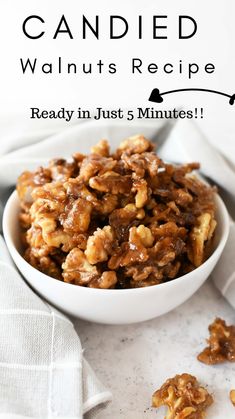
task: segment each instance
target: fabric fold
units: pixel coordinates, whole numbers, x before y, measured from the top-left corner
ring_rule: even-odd
[[[42,419],[50,418],[81,419],[84,413],[89,411],[99,405],[104,406],[112,397],[110,392],[106,390],[96,377],[92,369],[84,358],[80,340],[71,322],[68,318],[45,302],[35,294],[23,280],[11,261],[3,239],[0,237],[0,283],[1,287],[0,302],[0,417],[15,417]]]

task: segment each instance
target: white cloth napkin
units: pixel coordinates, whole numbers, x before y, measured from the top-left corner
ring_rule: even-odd
[[[96,417],[100,404],[105,405],[111,398],[111,394],[103,388],[82,356],[81,344],[70,320],[36,296],[26,284],[13,266],[2,238],[0,244],[0,279],[1,283],[0,304],[0,418],[24,418],[47,419],[54,417],[68,419],[82,418],[83,413],[90,411],[89,418]],[[47,164],[48,160],[55,157],[68,157],[75,151],[85,152],[101,138],[108,138],[115,149],[122,138],[139,133],[161,144],[167,131],[166,122],[157,121],[126,124],[121,121],[111,125],[106,123],[86,122],[45,138],[43,134],[49,131],[32,132],[22,131],[18,144],[16,136],[8,134],[1,139],[3,145],[0,149],[0,199],[3,207],[8,193],[8,188],[15,184],[18,175],[25,170],[33,170],[39,165]],[[212,148],[193,124],[186,121],[180,121],[175,125],[159,150],[161,156],[166,159],[181,162],[198,160],[203,162],[202,170],[206,171],[206,161],[211,158]],[[213,276],[216,285],[235,308],[235,260],[233,252],[235,241],[235,227],[232,223],[229,240],[222,258],[214,271]],[[202,158],[195,158],[196,147],[201,150]],[[213,178],[213,166],[209,174]],[[58,129],[54,125],[53,132]],[[231,182],[235,182],[231,176]]]
[[[86,412],[90,412],[87,417],[92,418],[91,411],[96,406],[101,404],[105,405],[111,398],[111,394],[101,384],[84,358],[79,338],[70,320],[38,297],[24,282],[12,263],[2,237],[0,237],[0,284],[1,288],[0,299],[0,418],[6,419],[11,418],[25,419],[34,418],[81,419]]]

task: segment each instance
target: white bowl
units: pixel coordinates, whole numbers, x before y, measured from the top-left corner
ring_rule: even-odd
[[[3,218],[3,229],[6,242],[11,255],[16,265],[23,276],[33,289],[50,303],[65,312],[79,318],[94,322],[110,324],[123,324],[144,321],[159,316],[172,310],[181,304],[193,295],[209,276],[219,259],[226,243],[229,231],[229,218],[225,205],[219,196],[216,196],[216,203],[217,209],[216,218],[218,223],[214,243],[214,250],[212,254],[200,267],[185,275],[169,282],[158,285],[143,288],[116,290],[110,290],[92,289],[62,282],[46,275],[37,270],[27,263],[21,255],[20,230],[18,219],[19,209],[19,201],[16,190],[10,197],[6,205]]]

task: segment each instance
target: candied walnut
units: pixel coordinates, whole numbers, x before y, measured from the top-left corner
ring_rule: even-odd
[[[65,213],[60,219],[62,225],[65,231],[65,232],[69,232],[82,233],[87,231],[90,223],[92,209],[93,207],[91,203],[85,199],[79,198],[73,202],[69,203],[68,207],[65,209]]]
[[[108,141],[103,139],[104,140],[100,140],[95,146],[91,147],[91,153],[93,154],[97,154],[103,157],[109,157],[110,148],[109,147]]]
[[[18,195],[21,201],[25,203],[32,203],[32,200],[31,193],[33,189],[34,185],[34,174],[30,172],[23,172],[19,177],[17,183],[17,189]]]
[[[51,182],[51,172],[49,168],[40,167],[35,171],[33,180],[34,184],[34,186],[41,186]]]
[[[173,171],[172,176],[174,181],[179,184],[183,186],[188,183],[187,182],[188,178],[186,178],[186,175],[190,174],[192,171],[197,170],[200,168],[200,164],[196,162],[191,163],[177,166],[174,168],[172,165]]]
[[[150,233],[149,233],[142,229],[138,231],[136,227],[131,227],[129,231],[129,241],[122,243],[121,248],[118,248],[114,255],[110,259],[108,265],[110,269],[116,269],[120,266],[123,267],[130,264],[137,262],[145,262],[148,258],[148,253],[144,243],[149,242],[151,238]]]
[[[30,208],[30,215],[33,223],[35,227],[40,227],[42,230],[42,236],[50,234],[57,229],[57,219],[60,213],[64,212],[64,203],[62,203],[53,199],[37,198]]]
[[[74,179],[70,179],[66,182],[63,185],[66,192],[66,196],[71,199],[76,199],[81,198],[89,202],[94,206],[98,205],[98,200],[94,193],[92,193],[84,183],[78,178]]]
[[[53,181],[59,181],[63,182],[74,176],[78,176],[78,168],[75,162],[70,163],[68,162],[64,159],[54,159],[50,161],[49,168],[51,173],[51,177]]]
[[[145,174],[149,174],[151,178],[152,177],[157,176],[159,167],[162,165],[162,162],[156,154],[152,152],[146,152],[139,154],[134,154],[130,155],[126,152],[125,151],[122,155],[122,160],[124,163],[124,167],[128,170],[129,170],[133,171],[135,176],[143,178]]]
[[[168,264],[174,260],[176,256],[176,244],[174,240],[170,237],[161,237],[156,243],[153,248],[151,253],[155,259],[156,264],[160,267],[162,267]],[[181,253],[182,249],[180,249]],[[183,247],[183,242],[182,245]]]
[[[66,191],[62,182],[54,182],[52,183],[47,183],[44,185],[40,187],[36,188],[32,191],[32,196],[34,201],[35,201],[40,198],[45,200],[49,200],[54,202],[54,205],[58,205],[64,202],[66,198]]]
[[[109,171],[112,171],[116,165],[116,161],[111,157],[107,158],[108,157],[102,157],[101,155],[97,154],[91,154],[91,155],[83,159],[82,163],[81,164],[79,177],[85,182],[88,182],[90,178],[94,177],[97,173],[102,174],[103,174]]]
[[[169,221],[169,222],[162,224],[158,226],[152,226],[151,230],[155,238],[161,239],[163,237],[179,237],[182,239],[184,239],[186,237],[187,231],[188,230],[183,227],[178,227],[176,223],[172,221]]]
[[[62,279],[61,274],[61,269],[57,264],[50,256],[45,256],[35,257],[35,255],[32,249],[28,248],[25,253],[25,259],[35,268],[47,275],[57,279]]]
[[[143,263],[136,263],[132,265],[128,266],[125,267],[125,275],[132,278],[131,285],[135,287],[136,286],[146,286],[144,285],[140,285],[141,283],[144,284],[150,284],[150,281],[152,285],[153,285],[161,283],[163,278],[163,272],[153,261],[149,260],[147,262]]]
[[[49,246],[57,248],[61,248],[64,252],[68,252],[75,247],[78,247],[82,249],[85,249],[87,241],[87,237],[83,234],[77,233],[66,233],[61,227],[53,232],[48,234],[43,234],[43,237],[45,241]]]
[[[156,187],[156,185],[154,185],[153,191],[155,195],[159,196],[164,198],[168,205],[168,201],[174,202],[177,206],[179,206],[183,208],[187,208],[193,200],[192,196],[188,191],[181,188],[173,189],[170,187],[169,189],[169,185],[165,185],[165,187],[162,183],[160,187]]]
[[[63,252],[69,252],[75,247],[77,247],[83,250],[87,249],[86,248],[88,237],[89,237],[88,232],[84,233],[68,233],[64,234],[64,239],[62,244],[61,242],[61,250],[63,250]]]
[[[79,168],[82,161],[83,161],[86,156],[84,154],[77,152],[75,153],[73,153],[72,157],[74,161],[77,165]]]
[[[52,250],[52,247],[48,245],[45,241],[43,237],[42,230],[34,225],[32,225],[30,229],[27,231],[26,236],[26,241],[28,245],[30,245],[32,252],[33,253],[35,257],[40,257],[49,255]]]
[[[176,277],[179,271],[181,265],[180,261],[175,260],[176,258],[176,251],[172,251],[175,249],[174,244],[170,238],[163,238],[156,245],[148,250],[148,260],[143,263],[136,263],[125,267],[125,275],[130,278],[130,287],[140,287],[154,285],[161,283],[172,278]]]
[[[176,208],[173,209],[172,203],[171,202],[166,204],[165,208],[161,209],[161,206],[157,210],[156,206],[153,211],[155,215],[154,216],[150,222],[152,221],[152,223],[157,222],[163,222],[167,223],[168,222],[172,222],[178,225],[179,226],[184,227],[186,228],[186,232],[191,231],[192,227],[194,226],[196,222],[196,218],[189,209],[189,212],[183,210],[182,212],[180,209],[178,214]]]
[[[170,280],[176,278],[181,267],[181,262],[179,261],[174,260],[173,262],[168,263],[168,265],[165,265],[162,270],[164,274],[165,278],[165,280]]]
[[[132,266],[127,266],[125,269],[125,275],[131,277],[130,284],[131,287],[142,287],[159,284],[165,282],[165,279],[170,279],[175,278],[179,270],[180,266],[180,262],[169,263],[162,267],[158,266],[153,259],[149,258],[147,262],[143,264],[135,264]]]
[[[95,279],[88,284],[88,287],[93,288],[109,289],[114,288],[117,282],[117,276],[115,271],[106,271],[102,273],[101,277]]]
[[[139,220],[142,220],[145,216],[145,211],[142,209],[137,209],[135,205],[136,204],[127,204],[123,209],[127,210],[125,211],[134,212],[135,214],[135,218]]]
[[[151,231],[148,227],[146,227],[143,225],[139,225],[136,229],[137,234],[139,237],[142,243],[145,247],[150,247],[153,245],[154,239],[154,238]]]
[[[45,169],[45,168],[40,167],[34,172],[36,173],[29,172],[27,171],[22,173],[19,177],[17,183],[17,190],[20,200],[25,203],[32,203],[33,200],[31,194],[35,187],[51,182],[51,173],[49,169]]]
[[[42,235],[44,240],[48,246],[59,248],[60,247],[67,244],[68,241],[70,241],[70,238],[68,234],[64,232],[62,228],[58,229],[56,229],[56,230],[52,232],[48,232],[42,231]]]
[[[47,212],[43,213],[41,208],[41,211],[36,214],[34,214],[34,222],[35,226],[37,226],[41,227],[42,231],[42,234],[48,234],[53,232],[56,230],[57,224],[53,214],[47,214]]]
[[[161,387],[161,388],[154,393],[152,397],[152,406],[157,408],[166,405],[168,409],[165,419],[204,419],[206,410],[213,402],[213,398],[204,387],[200,386],[196,378],[190,374],[184,373],[167,380]]]
[[[209,346],[204,349],[198,356],[198,360],[206,364],[212,365],[215,364],[222,363],[226,361],[235,362],[235,326],[227,326],[224,320],[217,318],[213,322],[209,327],[210,336],[207,341]]]
[[[105,194],[101,199],[94,204],[95,210],[104,215],[108,215],[114,211],[118,205],[118,199],[117,195],[107,194]]]
[[[146,151],[150,151],[154,148],[153,144],[142,135],[135,135],[137,136],[132,136],[121,142],[116,152],[117,156],[120,156],[124,151],[129,155],[142,153]]]
[[[235,405],[235,390],[234,389],[230,391],[230,398],[231,402],[233,405],[234,407]]]
[[[127,240],[127,238],[129,233],[129,229],[136,220],[139,220],[143,219],[145,215],[145,213],[143,209],[138,210],[134,204],[128,204],[123,208],[117,209],[112,212],[109,217],[109,222],[116,234],[119,240]],[[139,223],[138,221],[136,222]]]
[[[211,239],[216,226],[216,222],[209,213],[204,213],[197,218],[197,224],[192,230],[190,234],[190,242],[191,248],[189,248],[188,256],[191,262],[197,267],[203,263],[204,259],[204,245],[206,241]]]
[[[98,275],[97,268],[89,263],[85,255],[81,250],[77,248],[73,248],[69,253],[65,261],[62,265],[63,272],[62,274],[65,282],[74,283],[78,285],[88,285],[90,281],[94,280]]]
[[[130,176],[129,175],[123,176],[115,172],[111,171],[106,171],[103,175],[92,177],[91,177],[89,181],[89,185],[90,187],[99,191],[114,194],[129,194],[131,190],[132,186],[132,181]]]
[[[58,221],[57,219],[58,215],[55,211],[58,203],[53,203],[53,201],[45,202],[41,200],[37,200],[32,206],[30,211],[32,215],[32,220],[33,220],[31,228],[27,232],[27,236],[26,234],[28,244],[36,248],[41,248],[43,251],[44,247],[49,249],[55,247],[57,248],[62,247],[62,250],[66,251],[70,251],[74,247],[78,246],[79,247],[84,248],[84,244],[83,244],[86,239],[84,235],[76,233],[76,231],[72,231],[71,234],[64,230],[62,226],[58,226]],[[50,208],[49,203],[52,204],[52,208]]]
[[[106,226],[102,229],[98,228],[93,234],[93,235],[88,238],[87,245],[85,252],[84,252],[87,258],[88,262],[93,265],[97,263],[103,262],[108,260],[108,256],[112,253],[113,248],[115,239],[114,234],[110,226]]]
[[[193,198],[191,194],[183,189],[179,188],[179,189],[174,190],[172,194],[173,199],[177,205],[181,206],[182,207],[187,207],[193,200]]]
[[[140,180],[135,180],[133,183],[132,192],[136,192],[135,201],[136,208],[143,208],[147,202],[148,200],[148,187],[147,182],[143,179],[138,179]]]
[[[59,215],[64,211],[65,206],[57,201],[48,199],[44,199],[38,198],[40,199],[35,200],[30,209],[30,216],[33,224],[37,226],[41,226],[41,227],[45,226],[46,229],[52,231],[55,229],[56,225],[56,220]],[[48,226],[47,223],[51,223],[51,227]]]

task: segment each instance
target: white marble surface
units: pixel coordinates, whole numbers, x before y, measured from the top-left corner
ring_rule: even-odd
[[[186,372],[196,375],[202,384],[207,385],[215,400],[214,404],[208,410],[208,419],[231,419],[235,417],[235,410],[229,399],[229,392],[231,388],[235,388],[235,364],[225,364],[218,366],[207,366],[197,361],[196,356],[205,344],[205,339],[208,335],[207,326],[217,315],[223,318],[229,323],[235,323],[235,312],[218,292],[209,280],[191,299],[170,313],[150,321],[134,325],[112,326],[93,324],[76,320],[75,325],[85,349],[85,355],[102,381],[113,393],[113,401],[96,419],[163,419],[165,411],[163,407],[159,410],[151,409],[151,395],[166,379],[178,373]]]

